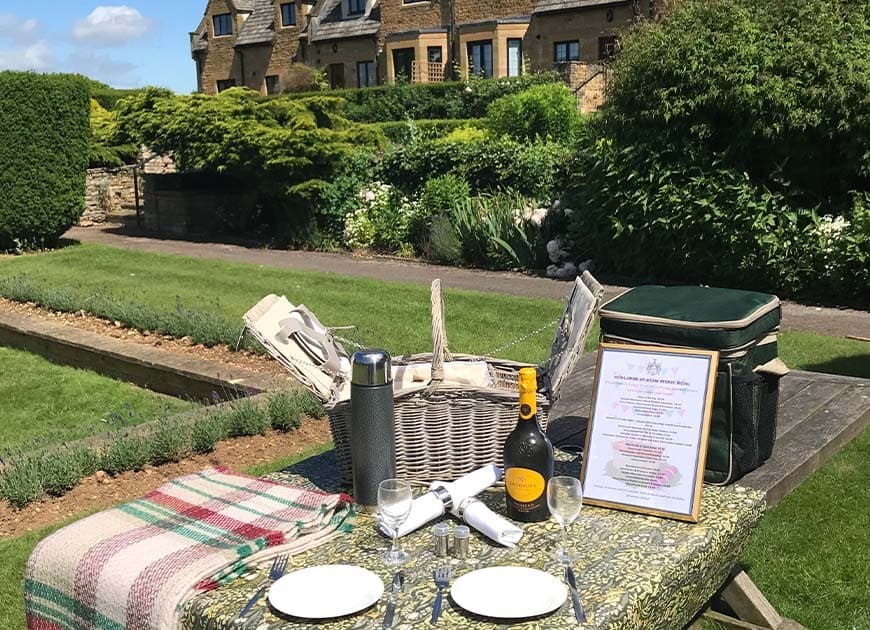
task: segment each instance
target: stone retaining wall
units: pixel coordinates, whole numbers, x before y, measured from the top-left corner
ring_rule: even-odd
[[[135,185],[133,180],[135,165],[129,165],[115,168],[98,168],[88,169],[86,179],[85,209],[79,221],[79,226],[88,226],[105,222],[109,214],[135,209]],[[157,155],[143,146],[139,155],[139,163],[145,162],[143,169],[146,174],[167,174],[176,172],[176,165],[170,156]],[[138,175],[140,188],[140,205],[144,196],[144,183],[140,171]]]

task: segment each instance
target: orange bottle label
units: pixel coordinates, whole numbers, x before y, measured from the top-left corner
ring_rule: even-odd
[[[544,478],[539,472],[529,469],[518,467],[512,467],[505,470],[505,482],[506,490],[509,496],[516,501],[526,503],[534,501],[543,495],[546,487],[546,483]]]

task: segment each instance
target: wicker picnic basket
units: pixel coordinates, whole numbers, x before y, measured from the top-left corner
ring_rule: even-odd
[[[393,368],[431,363],[431,379],[419,386],[394,390],[396,473],[399,478],[416,481],[453,480],[479,467],[494,463],[501,465],[503,442],[516,424],[518,398],[517,383],[519,368],[536,367],[525,363],[480,356],[450,353],[444,323],[444,308],[440,280],[433,280],[431,289],[432,334],[433,352],[393,357]],[[547,373],[538,382],[544,384],[538,395],[538,416],[542,428],[546,429],[551,401],[557,399],[564,379],[573,369],[580,355],[602,292],[597,282],[586,272],[575,283],[571,298],[559,324],[547,366]],[[346,385],[348,375],[329,371],[325,376],[332,380],[330,397],[322,385],[325,377],[323,369],[316,371],[310,361],[285,356],[275,356],[326,404],[342,483],[352,484],[352,466],[350,437],[351,407]],[[485,362],[489,377],[487,386],[474,386],[445,379],[444,363],[449,362]],[[274,304],[273,296],[268,296],[246,316],[249,327],[271,352],[268,333],[258,333],[254,325],[257,317]]]

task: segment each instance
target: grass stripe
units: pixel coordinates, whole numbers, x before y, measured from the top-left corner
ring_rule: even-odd
[[[25,580],[24,591],[32,597],[36,597],[51,602],[69,612],[79,619],[86,620],[91,620],[102,630],[125,630],[124,625],[117,622],[59,590],[44,583],[34,580]]]

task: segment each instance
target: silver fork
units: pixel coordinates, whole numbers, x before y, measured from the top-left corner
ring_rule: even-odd
[[[433,573],[434,581],[438,591],[434,602],[432,615],[430,623],[435,625],[440,615],[442,606],[443,592],[445,588],[449,585],[451,574],[450,567],[444,566],[435,569]]]
[[[270,585],[282,577],[286,570],[288,559],[288,554],[282,554],[275,558],[270,569],[268,578],[246,604],[238,615],[237,620],[243,619],[249,612],[254,605],[262,596]]]

